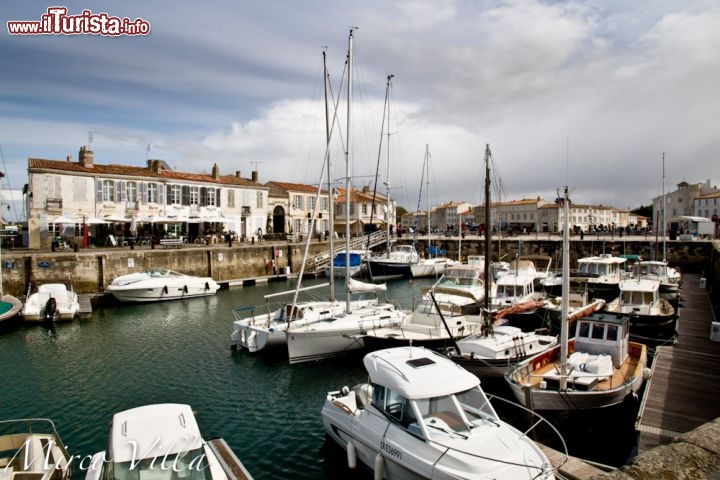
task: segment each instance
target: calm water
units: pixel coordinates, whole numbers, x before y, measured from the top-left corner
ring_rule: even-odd
[[[283,359],[271,359],[231,351],[229,338],[232,327],[232,308],[243,305],[262,305],[264,294],[291,288],[290,282],[220,291],[215,297],[141,305],[120,305],[95,309],[91,318],[58,325],[50,330],[42,326],[4,325],[0,327],[0,359],[4,380],[0,395],[0,418],[45,417],[53,419],[71,454],[79,456],[90,455],[105,448],[109,422],[115,412],[146,404],[170,402],[191,404],[196,413],[204,438],[224,437],[256,479],[297,479],[372,478],[363,468],[354,472],[347,470],[344,452],[325,439],[320,413],[326,392],[362,381],[366,378],[359,354],[345,359],[289,366]],[[607,463],[623,463],[625,452],[616,453],[617,437],[605,444],[603,433],[583,419],[583,428],[574,428],[565,440],[579,436],[579,455]],[[432,284],[431,279],[430,280],[390,282],[388,296],[408,309],[420,295],[420,287]],[[602,453],[594,445],[602,442]],[[76,479],[85,474],[76,470]]]

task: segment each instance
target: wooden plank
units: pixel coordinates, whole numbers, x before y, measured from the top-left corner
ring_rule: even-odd
[[[699,288],[699,276],[685,274],[683,286],[683,301],[680,311],[678,343],[673,346],[658,347],[653,366],[653,375],[647,385],[637,425],[640,436],[639,448],[641,452],[668,442],[678,434],[687,432],[720,416],[720,377],[717,372],[720,361],[720,342],[712,342],[709,337],[713,315],[707,292]]]

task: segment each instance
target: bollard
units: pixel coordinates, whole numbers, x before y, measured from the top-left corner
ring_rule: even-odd
[[[78,252],[79,248],[79,247],[78,243],[73,243],[73,246],[74,252]]]

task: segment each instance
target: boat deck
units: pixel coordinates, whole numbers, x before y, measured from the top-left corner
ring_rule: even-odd
[[[630,343],[630,359],[624,363],[621,368],[615,371],[612,376],[598,381],[587,376],[580,376],[574,381],[568,381],[574,383],[576,388],[580,390],[608,390],[617,386],[625,383],[636,375],[638,369],[643,367],[639,366],[640,350],[640,344]],[[534,387],[538,387],[541,381],[546,381],[553,375],[550,373],[558,368],[558,363],[553,361],[551,357],[552,351],[546,354],[548,362],[534,371],[530,376],[522,374],[520,383],[528,383]],[[572,354],[572,348],[568,351]]]
[[[671,441],[674,437],[692,430],[720,416],[720,376],[717,371],[720,360],[720,342],[711,341],[710,336],[713,313],[707,290],[700,288],[700,275],[683,274],[682,301],[678,326],[679,332],[677,345],[658,347],[652,368],[652,376],[647,386],[635,428],[640,432],[639,451],[643,452]]]

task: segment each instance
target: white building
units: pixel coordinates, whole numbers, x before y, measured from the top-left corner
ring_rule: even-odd
[[[691,216],[695,215],[695,199],[701,197],[711,194],[720,192],[716,186],[712,186],[709,178],[703,183],[691,184],[685,181],[683,181],[677,184],[677,190],[671,192],[667,192],[663,195],[653,198],[653,225],[662,225],[664,218],[666,225],[670,217],[685,216]],[[667,232],[667,226],[665,225],[660,232]],[[663,197],[665,201],[663,205]]]
[[[269,188],[257,182],[257,172],[253,172],[251,179],[241,178],[239,171],[234,175],[221,175],[218,166],[214,165],[210,174],[198,174],[173,171],[162,160],[148,160],[145,167],[126,165],[104,165],[95,163],[93,152],[82,146],[77,163],[69,156],[66,161],[28,158],[29,179],[25,190],[29,248],[47,248],[58,234],[68,237],[83,237],[83,222],[106,220],[108,224],[99,224],[96,228],[104,234],[135,235],[134,228],[157,235],[161,231],[166,234],[202,239],[209,233],[235,232],[239,238],[249,237],[259,230],[265,233],[267,225]],[[52,222],[59,217],[65,217],[73,222]]]

